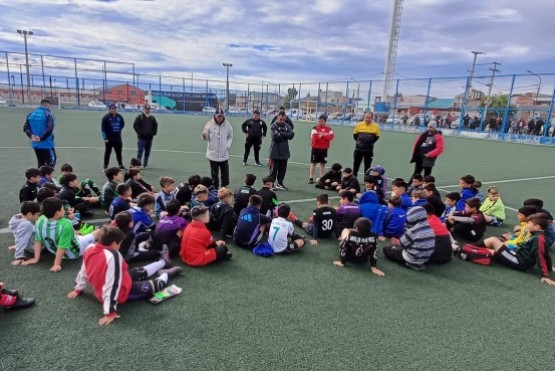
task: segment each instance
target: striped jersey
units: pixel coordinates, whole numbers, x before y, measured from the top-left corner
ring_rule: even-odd
[[[65,249],[65,254],[64,258],[75,259],[80,256],[80,245],[75,235],[72,223],[70,220],[64,217],[56,220],[51,220],[42,214],[35,224],[35,241],[41,241],[42,245],[50,252],[55,255],[58,249]]]

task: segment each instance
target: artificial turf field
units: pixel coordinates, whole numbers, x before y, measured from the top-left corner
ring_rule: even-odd
[[[184,289],[182,294],[157,306],[142,301],[119,305],[120,320],[105,328],[96,323],[102,315],[101,306],[88,290],[75,301],[66,300],[81,261],[65,261],[61,273],[49,273],[53,257],[46,253],[38,266],[13,268],[7,246],[13,243],[12,236],[3,229],[0,235],[0,280],[38,300],[34,309],[0,314],[1,347],[0,370],[95,369],[164,369],[335,370],[339,369],[516,370],[552,368],[555,358],[551,343],[555,329],[553,311],[555,288],[540,284],[539,273],[518,273],[495,264],[488,268],[454,259],[451,263],[416,272],[386,261],[379,250],[378,265],[387,275],[381,279],[370,274],[368,266],[333,267],[332,262],[337,256],[337,241],[327,240],[291,256],[261,258],[231,245],[232,261],[201,268],[185,267],[183,275],[173,281]],[[547,210],[555,210],[555,198],[552,192],[554,175],[550,162],[554,148],[447,137],[445,152],[434,169],[438,187],[445,191],[457,190],[460,176],[470,173],[487,185],[498,185],[507,210],[506,228],[516,223],[516,210],[526,197],[544,198]],[[208,117],[157,114],[160,127],[150,160],[153,169],[143,170],[143,178],[156,185],[159,176],[168,175],[182,181],[192,174],[210,175],[200,132]],[[58,164],[71,163],[78,175],[94,178],[100,186],[106,181],[101,171],[103,146],[98,125],[103,112],[55,111]],[[10,216],[18,211],[18,189],[24,182],[24,170],[37,164],[21,127],[27,110],[1,109],[0,114],[0,149],[1,161],[0,228],[6,228]],[[311,123],[296,123],[296,138],[290,143],[292,153],[285,182],[290,191],[278,191],[279,201],[297,201],[291,204],[298,216],[309,217],[317,190],[307,184]],[[382,164],[390,178],[409,177],[413,166],[408,163],[415,134],[384,132],[376,146],[374,164]],[[236,132],[230,159],[232,188],[239,186],[246,171],[258,175],[257,188],[267,168],[241,167],[244,138],[239,128],[244,118],[230,118]],[[351,167],[353,143],[351,127],[334,127],[336,137],[329,152],[329,161]],[[123,113],[128,127],[124,130],[124,162],[136,155],[132,123],[136,113]],[[488,233],[495,235],[506,229],[488,227]],[[266,138],[261,152],[264,158],[269,144]],[[105,217],[97,210],[97,218]]]

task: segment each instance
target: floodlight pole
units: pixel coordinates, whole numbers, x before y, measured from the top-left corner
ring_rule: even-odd
[[[230,108],[229,87],[229,70],[233,65],[230,63],[223,63],[223,66],[226,67],[226,94],[227,108],[228,113]]]
[[[536,118],[535,117],[536,110],[535,108],[538,102],[538,99],[542,81],[542,79],[540,75],[530,70],[527,70],[528,73],[538,77],[539,81],[537,90],[536,95],[535,101],[533,106],[532,119]]]
[[[31,87],[30,81],[29,60],[28,55],[28,51],[27,38],[33,35],[33,31],[26,30],[22,30],[18,29],[17,32],[19,34],[24,38],[24,43],[26,67],[27,83],[27,100],[29,104],[30,102],[30,85]]]

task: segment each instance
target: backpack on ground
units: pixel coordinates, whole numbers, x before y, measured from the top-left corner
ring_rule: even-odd
[[[484,247],[480,247],[470,244],[465,244],[460,248],[458,252],[458,256],[463,260],[469,261],[476,264],[485,265],[490,265],[492,260],[492,255],[491,251]]]

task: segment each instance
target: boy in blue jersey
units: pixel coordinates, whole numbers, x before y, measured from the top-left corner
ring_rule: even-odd
[[[238,246],[251,249],[260,242],[262,236],[272,221],[272,218],[260,213],[260,208],[262,204],[262,198],[258,195],[252,195],[249,199],[249,206],[242,210],[239,216],[236,228],[235,228],[233,236],[234,241]]]
[[[159,219],[166,214],[166,206],[168,202],[174,199],[177,193],[176,187],[176,183],[175,179],[168,177],[162,176],[159,182],[161,189],[156,195],[155,202],[155,216]]]
[[[387,238],[393,238],[391,237],[399,238],[403,235],[405,231],[406,217],[406,211],[402,207],[402,202],[400,197],[394,195],[389,198],[388,203],[388,210],[383,223],[383,235],[380,235],[380,240],[383,241]]]
[[[392,184],[392,194],[397,195],[401,200],[401,207],[406,211],[407,211],[412,207],[414,206],[411,199],[407,194],[406,191],[408,187],[407,183],[404,180],[400,179],[396,179]]]
[[[132,216],[134,224],[134,233],[146,232],[153,228],[155,224],[150,216],[153,211],[155,200],[154,196],[148,193],[143,193],[138,197],[137,202],[137,206],[133,207],[128,210]]]
[[[24,124],[23,130],[27,136],[31,139],[32,148],[34,149],[38,164],[37,169],[44,165],[55,167],[56,161],[55,145],[53,132],[55,124],[55,116],[50,112],[51,102],[47,99],[41,99],[41,106],[39,107],[28,115]]]
[[[460,212],[464,211],[465,209],[466,202],[468,199],[476,197],[478,190],[473,187],[475,180],[474,176],[470,175],[466,175],[460,178],[459,185],[461,189],[460,193],[461,197],[457,202],[455,209],[455,211]]]
[[[116,188],[116,192],[119,196],[114,199],[111,204],[109,210],[109,216],[110,220],[114,220],[115,216],[120,212],[129,210],[131,207],[131,187],[126,183],[119,183]]]
[[[123,117],[118,113],[115,104],[110,104],[108,113],[101,119],[101,133],[105,144],[104,163],[103,168],[104,170],[108,168],[110,158],[112,150],[112,148],[115,152],[118,163],[120,169],[125,170],[122,159],[122,139],[121,135],[125,124]]]

